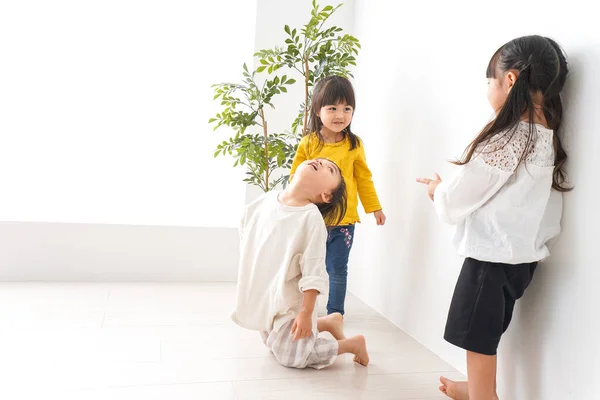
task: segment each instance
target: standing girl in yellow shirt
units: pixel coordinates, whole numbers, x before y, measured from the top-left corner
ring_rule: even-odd
[[[327,307],[327,314],[337,313],[344,314],[344,305],[346,293],[349,255],[353,243],[355,223],[360,222],[358,214],[358,196],[366,213],[373,213],[378,225],[384,225],[386,218],[382,210],[367,163],[362,140],[352,132],[350,127],[355,107],[355,96],[353,88],[349,80],[340,76],[330,76],[321,80],[316,86],[313,94],[307,133],[300,142],[291,170],[292,176],[299,164],[308,159],[325,158],[336,163],[340,168],[347,185],[348,200],[346,213],[340,225],[331,229],[327,241],[326,264],[329,280],[329,297]]]

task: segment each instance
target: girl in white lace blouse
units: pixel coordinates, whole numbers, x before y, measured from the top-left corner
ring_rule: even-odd
[[[436,174],[433,179],[419,178],[418,182],[428,185],[428,193],[441,220],[457,226],[455,244],[459,254],[466,258],[458,280],[450,308],[444,337],[448,342],[467,350],[468,382],[455,382],[442,377],[440,390],[453,399],[498,400],[496,392],[496,352],[501,337],[508,327],[516,300],[520,298],[531,281],[537,263],[549,255],[549,243],[559,235],[562,210],[562,192],[570,190],[565,184],[564,165],[567,157],[558,135],[562,117],[562,105],[560,95],[568,73],[567,62],[559,45],[551,39],[539,36],[526,36],[510,41],[497,50],[486,69],[489,82],[488,98],[496,116],[469,145],[458,165],[457,175],[445,182]]]

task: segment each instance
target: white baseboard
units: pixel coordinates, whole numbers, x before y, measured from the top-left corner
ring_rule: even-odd
[[[239,236],[236,228],[212,228],[83,224],[6,222],[0,222],[0,281],[235,281],[237,277],[237,268],[239,253]]]

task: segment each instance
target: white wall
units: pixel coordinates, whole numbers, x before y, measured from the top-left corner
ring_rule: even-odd
[[[78,224],[2,222],[0,228],[0,281],[233,281],[237,278],[238,247],[239,235],[236,229],[226,228],[170,227],[88,224]]]
[[[51,3],[33,0],[1,4],[0,18],[0,167],[0,221],[16,221],[0,224],[0,280],[235,280],[238,249],[237,223],[245,200],[244,169],[232,169],[233,158],[212,158],[216,144],[232,135],[224,127],[215,133],[206,121],[220,110],[210,84],[241,79],[242,64],[253,59],[256,0],[230,0],[208,3],[186,0],[150,2],[131,0],[96,3],[62,0]]]
[[[423,187],[413,181],[418,176],[428,176],[437,170],[444,178],[451,170],[445,160],[460,155],[464,147],[492,114],[486,96],[485,68],[492,54],[503,43],[518,36],[536,33],[555,37],[569,54],[571,76],[565,91],[567,144],[570,157],[569,171],[577,189],[565,197],[564,233],[554,249],[554,257],[538,268],[533,284],[517,307],[512,325],[500,346],[499,393],[502,399],[589,399],[598,397],[594,382],[599,375],[600,346],[596,338],[600,325],[596,285],[600,276],[593,254],[600,218],[597,208],[598,187],[593,183],[599,142],[597,131],[600,105],[597,94],[600,83],[597,72],[600,67],[600,29],[582,0],[560,3],[532,0],[504,9],[495,2],[411,2],[356,0],[355,33],[363,45],[356,75],[357,109],[353,127],[365,139],[367,154],[388,220],[383,230],[366,223],[358,228],[351,261],[350,289],[411,335],[458,368],[465,372],[464,352],[444,342],[442,336],[449,303],[462,262],[451,246],[452,229],[438,222]]]
[[[212,158],[216,145],[232,134],[224,129],[214,133],[207,122],[220,108],[213,98],[212,84],[227,80],[240,80],[243,62],[251,61],[254,42],[256,4],[255,0],[227,0],[209,3],[187,0],[149,2],[140,0],[108,0],[98,4],[87,2],[30,0],[4,3],[0,15],[0,47],[0,171],[0,220],[179,226],[237,226],[238,218],[230,211],[243,205],[243,168],[232,169],[233,159]]]

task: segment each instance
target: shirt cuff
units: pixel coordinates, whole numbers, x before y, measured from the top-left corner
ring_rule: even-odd
[[[381,204],[377,203],[375,203],[368,205],[369,206],[363,205],[366,214],[368,214],[372,213],[376,211],[382,210],[382,208]]]
[[[317,290],[320,294],[324,294],[328,289],[329,283],[327,278],[320,276],[303,276],[298,283],[300,291],[304,292],[308,290]]]
[[[451,219],[448,214],[445,206],[444,197],[447,192],[447,184],[444,180],[437,185],[437,186],[434,192],[434,200],[433,200],[437,216],[438,216],[439,220],[445,223],[450,224],[455,224],[456,222]]]

